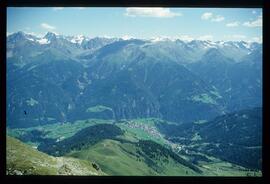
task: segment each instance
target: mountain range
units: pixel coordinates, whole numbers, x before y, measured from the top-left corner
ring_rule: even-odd
[[[177,122],[189,122],[201,120],[208,120],[222,114],[248,108],[261,106],[262,70],[262,45],[258,43],[234,42],[216,42],[195,40],[188,42],[177,40],[151,40],[104,38],[69,37],[48,32],[42,39],[22,32],[17,32],[7,37],[7,121],[9,127],[24,127],[41,124],[70,121],[95,117],[99,117],[118,120],[123,119],[145,117],[156,117]],[[106,107],[98,112],[88,110],[99,106]],[[27,117],[23,112],[27,111]]]

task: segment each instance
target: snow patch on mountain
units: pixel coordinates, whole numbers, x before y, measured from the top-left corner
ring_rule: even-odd
[[[74,37],[70,40],[73,44],[74,43],[80,44],[84,41],[85,37],[82,35],[78,35]]]
[[[36,41],[40,44],[49,44],[51,42],[48,40],[49,39],[43,38]]]
[[[32,38],[25,38],[27,39],[34,42],[35,40]]]
[[[134,39],[134,37],[127,35],[122,36],[124,37],[120,37],[124,40],[129,40]]]

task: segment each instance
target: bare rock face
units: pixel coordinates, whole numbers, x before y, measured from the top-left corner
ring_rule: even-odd
[[[69,166],[65,164],[61,166],[58,171],[58,174],[63,175],[70,175],[72,170],[68,167]]]
[[[38,151],[27,145],[14,138],[7,136],[7,165],[6,174],[9,175],[106,175],[101,170],[97,164],[95,168],[87,161],[74,158],[64,157],[54,157]]]
[[[92,162],[92,166],[98,171],[100,170],[100,168],[98,164],[94,162],[93,164]]]

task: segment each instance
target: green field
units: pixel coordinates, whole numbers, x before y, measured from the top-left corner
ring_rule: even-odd
[[[68,138],[72,136],[79,131],[87,127],[92,126],[98,124],[102,124],[106,123],[110,124],[114,121],[112,120],[92,119],[88,119],[90,120],[78,120],[73,123],[68,122],[64,123],[59,123],[51,124],[40,126],[28,128],[8,129],[7,130],[8,135],[15,137],[18,137],[23,134],[33,130],[38,130],[42,131],[47,132],[46,136],[47,138],[60,139],[64,139]]]
[[[213,161],[209,163],[202,163],[200,164],[200,168],[202,168],[204,175],[209,176],[262,176],[262,175],[261,171],[251,171],[247,169],[237,165],[229,163],[230,162],[225,162],[215,158],[214,161]]]

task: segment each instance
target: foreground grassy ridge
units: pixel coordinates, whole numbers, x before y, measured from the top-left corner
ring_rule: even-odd
[[[38,151],[25,144],[14,138],[7,136],[7,168],[6,173],[9,175],[105,175],[101,170],[97,170],[93,167],[91,162],[85,160],[81,160],[73,158],[63,157],[53,157],[46,154]]]
[[[104,140],[92,146],[91,145],[88,149],[84,149],[79,151],[74,151],[68,154],[68,156],[89,160],[93,160],[100,165],[104,172],[110,175],[123,175],[152,176],[157,175],[172,176],[199,175],[194,171],[176,162],[171,158],[160,157],[155,159],[147,157],[148,156],[144,157],[136,153],[143,151],[133,143],[125,143],[113,140]],[[149,163],[154,164],[153,168]]]
[[[110,175],[145,175],[145,173],[150,173],[154,175],[155,173],[156,172],[151,171],[144,162],[140,162],[135,160],[137,159],[130,155],[125,153],[121,148],[121,144],[117,141],[109,140],[105,140],[87,149],[81,151],[69,153],[68,156],[90,160],[92,159],[102,167],[102,169]],[[133,151],[134,147],[130,148],[130,151],[134,152]]]

